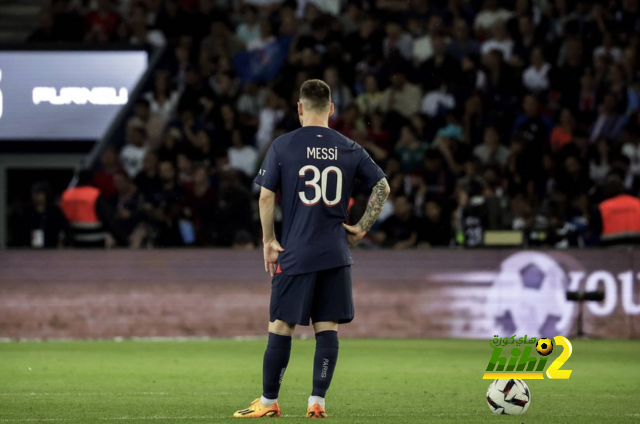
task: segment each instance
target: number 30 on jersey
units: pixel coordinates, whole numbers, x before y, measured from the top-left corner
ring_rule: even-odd
[[[305,180],[305,187],[314,187],[314,194],[312,199],[308,199],[304,191],[299,191],[299,196],[304,205],[309,206],[315,205],[322,199],[325,204],[330,207],[334,206],[340,202],[342,194],[342,172],[337,166],[330,166],[326,168],[321,172],[316,166],[310,165],[306,165],[299,170],[299,178],[306,178],[307,174],[312,174],[310,180]],[[330,173],[336,173],[336,180],[335,199],[328,199],[326,187],[327,188]]]

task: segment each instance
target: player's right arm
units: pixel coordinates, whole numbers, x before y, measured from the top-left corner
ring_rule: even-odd
[[[372,190],[372,193],[369,199],[367,207],[362,217],[358,223],[354,225],[343,224],[343,225],[347,231],[348,244],[353,245],[363,238],[366,233],[370,230],[372,226],[378,218],[387,199],[390,192],[390,188],[386,178],[382,178],[375,185]]]
[[[265,271],[269,273],[273,277],[276,271],[278,255],[284,250],[277,241],[274,229],[274,219],[276,200],[276,194],[280,187],[280,180],[281,176],[280,167],[274,141],[268,150],[262,165],[255,180],[256,183],[261,186],[261,190],[259,200],[259,206],[260,218],[263,232],[264,258]]]
[[[263,235],[263,247],[265,271],[269,273],[273,277],[276,270],[276,265],[279,254],[284,250],[278,242],[275,235],[274,225],[274,221],[276,197],[276,193],[262,186],[259,199],[259,209]]]

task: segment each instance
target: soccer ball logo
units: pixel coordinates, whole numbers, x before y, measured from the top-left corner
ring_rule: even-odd
[[[547,356],[551,353],[553,349],[553,345],[552,341],[548,338],[542,338],[537,341],[536,346],[536,350],[539,354],[543,356]]]
[[[564,335],[568,333],[572,324],[573,305],[565,299],[568,282],[568,276],[562,266],[552,257],[546,253],[525,251],[511,255],[502,262],[499,273],[487,295],[487,315],[492,334],[525,335],[532,337],[539,337],[544,334]]]
[[[490,385],[487,391],[486,400],[490,409],[494,414],[505,415],[519,415],[525,413],[531,402],[531,394],[529,388],[523,380],[517,379],[496,379]]]

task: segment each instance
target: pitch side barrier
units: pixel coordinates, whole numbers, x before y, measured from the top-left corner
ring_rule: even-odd
[[[342,327],[341,334],[348,337],[445,338],[478,338],[488,340],[497,335],[527,335],[531,337],[576,336],[580,303],[567,298],[567,292],[601,292],[603,296],[581,304],[584,334],[608,338],[640,338],[640,251],[581,250],[559,251],[487,250],[437,250],[375,251],[353,250],[354,295],[356,311],[355,322]],[[182,250],[46,251],[5,251],[0,256],[0,338],[228,337],[263,336],[268,310],[271,283],[263,271],[262,250],[249,251],[186,249]],[[300,334],[311,334],[309,329],[300,328]]]

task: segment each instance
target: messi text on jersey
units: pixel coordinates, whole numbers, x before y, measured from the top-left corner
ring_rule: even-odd
[[[307,159],[333,160],[338,160],[338,151],[337,147],[332,148],[316,147],[307,147]]]

